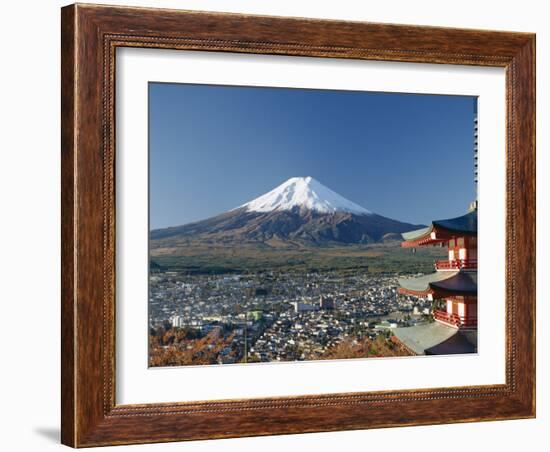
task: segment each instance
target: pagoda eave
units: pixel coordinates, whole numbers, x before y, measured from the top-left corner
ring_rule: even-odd
[[[415,278],[405,278],[399,280],[400,287],[397,293],[417,296],[425,296],[432,295],[433,298],[443,298],[455,296],[477,296],[477,272],[469,272],[460,271],[456,272],[438,272]]]
[[[404,295],[410,295],[420,297],[429,296],[427,295],[433,294],[433,291],[429,288],[425,290],[413,290],[401,287],[399,288],[398,289],[398,293]]]
[[[454,237],[454,234],[442,228],[435,226],[431,226],[426,232],[421,235],[414,237],[409,238],[401,243],[401,246],[405,248],[413,248],[418,246],[435,245],[447,242]]]
[[[420,297],[426,297],[430,295],[435,299],[448,299],[458,297],[468,297],[477,296],[477,292],[467,291],[453,290],[453,291],[437,289],[431,287],[425,290],[414,290],[403,288],[398,288],[398,293],[404,295],[408,295]]]
[[[440,244],[448,241],[456,237],[473,236],[477,236],[477,211],[473,211],[460,217],[444,220],[433,221],[428,227],[408,232],[401,234],[404,240],[400,245],[405,248],[411,248],[419,246],[434,245]]]

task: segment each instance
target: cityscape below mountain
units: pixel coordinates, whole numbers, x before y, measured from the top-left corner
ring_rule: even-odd
[[[400,274],[432,270],[434,256],[441,256],[440,248],[423,250],[417,255],[400,247],[401,233],[422,227],[379,215],[349,200],[310,177],[293,177],[267,193],[217,216],[185,225],[150,231],[150,366],[214,364],[387,356],[409,356],[410,352],[394,340],[390,330],[396,326],[417,325],[426,322],[430,302],[413,296],[403,297],[397,295],[397,278]]]

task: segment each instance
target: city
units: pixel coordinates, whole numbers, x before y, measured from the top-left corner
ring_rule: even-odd
[[[398,327],[426,324],[431,320],[431,300],[398,294],[397,274],[326,270],[306,273],[289,270],[240,274],[222,274],[216,275],[190,274],[174,271],[158,271],[151,273],[149,309],[150,366],[244,363],[411,355],[399,342],[393,340],[392,330]]]

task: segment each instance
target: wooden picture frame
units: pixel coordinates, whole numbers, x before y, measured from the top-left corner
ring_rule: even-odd
[[[62,443],[77,447],[328,431],[535,417],[535,38],[534,34],[229,14],[75,4],[62,8],[62,383]],[[115,404],[115,100],[115,50],[119,47],[137,47],[338,58],[503,67],[506,71],[506,384],[498,385],[336,394],[309,396],[135,405]]]

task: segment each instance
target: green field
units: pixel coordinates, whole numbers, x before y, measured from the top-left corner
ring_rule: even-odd
[[[375,244],[319,247],[280,247],[263,244],[242,244],[241,246],[200,243],[191,243],[173,248],[151,247],[151,260],[153,268],[160,264],[161,268],[199,273],[253,272],[274,270],[281,271],[306,271],[351,270],[363,269],[373,273],[387,272],[400,273],[433,272],[433,261],[446,256],[446,250],[438,247],[425,247],[417,249],[415,254],[411,248],[401,248],[399,242],[393,242]]]

